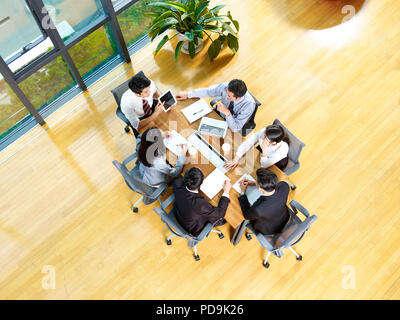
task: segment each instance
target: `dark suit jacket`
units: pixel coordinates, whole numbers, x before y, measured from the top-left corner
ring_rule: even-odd
[[[289,187],[287,183],[283,182],[279,182],[274,194],[270,196],[260,196],[251,207],[246,195],[239,196],[239,200],[244,217],[249,220],[256,232],[266,235],[280,233],[289,219],[289,213],[286,204],[289,191]]]
[[[197,236],[202,230],[208,222],[213,224],[224,217],[230,200],[226,197],[222,196],[217,207],[212,206],[200,193],[189,192],[183,184],[183,178],[179,178],[173,181],[173,187],[175,198],[174,211],[175,209],[175,215],[179,224],[188,232],[194,236]]]

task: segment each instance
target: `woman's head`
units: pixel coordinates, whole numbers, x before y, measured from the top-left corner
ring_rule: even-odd
[[[162,133],[158,128],[153,127],[146,130],[142,135],[140,145],[138,152],[138,158],[141,163],[147,167],[152,167],[155,158],[162,156],[166,153],[166,149],[163,140]]]
[[[268,139],[272,144],[276,144],[282,141],[289,143],[288,137],[286,137],[284,129],[279,125],[270,125],[266,127],[265,131],[265,135]]]

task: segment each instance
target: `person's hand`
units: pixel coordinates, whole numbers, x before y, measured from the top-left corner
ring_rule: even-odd
[[[164,131],[162,135],[163,137],[163,138],[167,139],[169,138],[173,138],[173,134],[169,131]]]
[[[156,114],[157,115],[161,113],[162,110],[163,112],[163,109],[165,102],[160,103],[159,101],[156,106],[153,114]]]
[[[224,193],[229,193],[231,189],[231,187],[232,187],[230,182],[229,180],[225,180],[223,184],[223,189]]]
[[[249,181],[246,179],[244,179],[240,181],[239,184],[240,188],[243,194],[244,193],[245,193],[249,184]]]
[[[184,100],[188,99],[188,95],[187,91],[183,91],[179,92],[176,96],[176,98],[179,102],[180,100]]]
[[[240,158],[236,157],[231,161],[229,161],[224,164],[223,167],[229,170],[237,167],[239,163]]]
[[[185,156],[188,150],[188,144],[184,144],[182,145],[181,146],[181,150],[182,150],[181,152],[182,156]]]
[[[231,114],[231,113],[229,109],[221,102],[220,102],[218,103],[217,104],[216,109],[221,113],[225,115],[226,116],[232,115]]]

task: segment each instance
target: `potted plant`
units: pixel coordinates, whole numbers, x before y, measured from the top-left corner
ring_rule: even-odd
[[[233,19],[230,12],[225,15],[218,13],[226,5],[219,5],[209,9],[209,0],[182,0],[180,1],[159,1],[147,4],[155,10],[144,14],[155,17],[148,34],[152,41],[159,35],[168,30],[174,30],[173,36],[165,35],[160,41],[154,53],[155,56],[167,42],[177,36],[178,42],[175,49],[175,60],[177,61],[180,50],[181,51],[189,54],[192,59],[195,55],[203,46],[203,38],[205,34],[211,40],[211,44],[208,50],[208,55],[211,60],[215,59],[219,54],[225,42],[235,55],[239,48],[238,37],[239,25],[238,21]]]

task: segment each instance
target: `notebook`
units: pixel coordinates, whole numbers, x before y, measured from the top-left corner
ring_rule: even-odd
[[[207,114],[211,112],[212,112],[212,108],[208,105],[206,101],[202,99],[200,99],[187,107],[181,110],[181,111],[190,123],[192,123]]]
[[[255,186],[248,186],[245,194],[246,194],[247,197],[250,204],[252,205],[261,195],[261,191]],[[232,186],[234,190],[236,190],[239,194],[241,191],[241,189],[239,183],[242,180],[246,178],[248,180],[256,182],[256,180],[249,174],[245,174]]]
[[[223,184],[225,180],[230,180],[224,173],[217,168],[216,168],[204,179],[200,189],[207,197],[211,199],[215,197],[221,190],[223,188]]]

